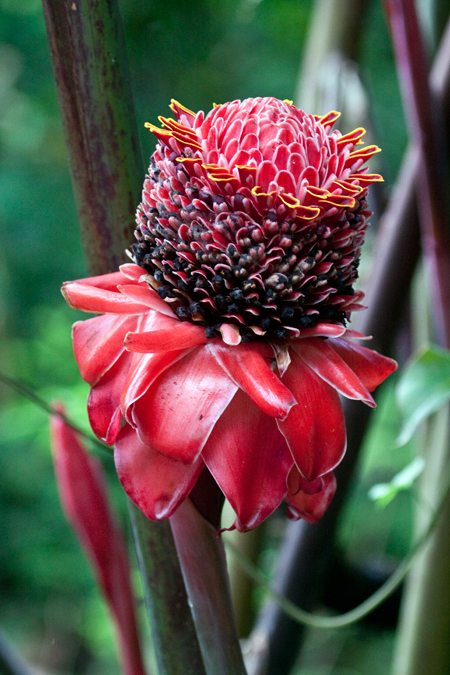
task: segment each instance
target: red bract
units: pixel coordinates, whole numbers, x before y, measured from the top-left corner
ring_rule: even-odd
[[[165,129],[150,128],[160,141],[152,158],[137,217],[136,243],[131,247],[134,263],[122,266],[120,272],[64,284],[63,293],[72,307],[104,315],[74,325],[74,350],[83,378],[92,386],[88,406],[93,431],[108,444],[115,444],[115,461],[120,480],[131,499],[153,520],[170,516],[190,492],[205,464],[237,513],[236,527],[241,530],[254,528],[285,499],[291,516],[317,521],[329,505],[336,485],[332,472],[345,454],[345,426],[339,394],[374,405],[370,392],[396,368],[395,362],[350,341],[356,335],[345,328],[351,311],[359,309],[362,293],[352,290],[369,213],[365,199],[369,183],[382,178],[360,167],[378,149],[374,146],[359,149],[362,128],[344,136],[330,129],[338,114],[310,117],[289,103],[271,99],[250,99],[215,107],[205,118],[173,102],[171,107],[178,121],[161,118]]]
[[[118,635],[124,675],[145,675],[140,650],[134,608],[134,602],[126,546],[109,506],[100,465],[94,458],[89,456],[79,441],[74,431],[59,414],[55,414],[50,418],[51,437],[56,477],[63,509],[94,569],[112,614]],[[55,412],[63,413],[62,406],[55,406]]]

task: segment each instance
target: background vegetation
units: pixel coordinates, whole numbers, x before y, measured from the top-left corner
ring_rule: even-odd
[[[63,302],[59,290],[62,281],[86,276],[40,0],[0,0],[0,369],[30,386],[48,401],[58,398],[66,402],[71,418],[87,430],[85,403],[88,388],[80,379],[71,351],[70,326],[79,317]],[[108,675],[118,672],[112,633],[107,614],[83,556],[60,511],[50,455],[46,414],[30,401],[0,385],[0,626],[27,660],[46,673]],[[143,126],[146,121],[156,123],[159,114],[166,115],[172,96],[193,110],[208,110],[213,103],[252,96],[294,97],[304,43],[314,0],[167,0],[122,0],[121,7],[144,157],[149,158],[155,143]],[[346,562],[382,577],[408,549],[411,525],[412,497],[406,491],[382,511],[367,496],[370,485],[389,479],[412,459],[412,446],[394,447],[399,425],[391,384],[381,392],[381,403],[368,438],[354,492],[342,518],[340,542]],[[367,0],[367,9],[352,38],[357,46],[358,77],[370,101],[371,135],[367,142],[377,142],[384,149],[378,168],[387,178],[387,194],[396,174],[407,141],[390,42],[379,0]],[[310,632],[305,648],[304,675],[384,675],[389,669],[396,609],[393,615],[339,632]],[[126,504],[110,459],[104,455],[113,500],[126,528]],[[283,523],[283,515],[277,513],[267,527],[267,542],[259,563],[270,570],[276,538],[272,534]],[[261,602],[262,593],[255,592],[254,603]]]

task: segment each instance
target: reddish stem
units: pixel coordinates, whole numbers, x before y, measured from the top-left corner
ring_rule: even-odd
[[[437,342],[450,348],[450,245],[447,229],[447,201],[445,185],[446,172],[445,149],[441,109],[429,86],[427,61],[414,3],[409,0],[386,0],[400,83],[402,90],[406,115],[409,123],[411,136],[421,151],[421,157],[416,188],[420,215],[422,247],[432,286],[432,294],[436,301],[432,304]]]

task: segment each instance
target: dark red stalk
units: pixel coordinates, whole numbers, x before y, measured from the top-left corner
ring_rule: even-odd
[[[192,607],[193,615],[206,669],[207,675],[246,675],[232,608],[224,546],[216,528],[201,515],[190,499],[182,503],[170,520],[171,526],[181,563],[182,570]]]
[[[430,282],[431,315],[434,320],[434,340],[446,348],[450,348],[450,245],[448,231],[448,176],[444,153],[447,149],[440,110],[426,85],[426,62],[414,4],[399,0],[388,0],[387,4],[399,76],[403,89],[404,104],[409,120],[412,135],[421,151],[420,179],[416,186],[421,224],[423,255]],[[442,675],[448,671],[449,649],[449,630],[448,617],[450,605],[448,562],[450,541],[449,534],[450,512],[447,507],[442,515],[438,529],[429,540],[427,548],[412,571],[405,593],[394,661],[394,671],[400,675],[416,675],[425,671],[431,675]],[[427,424],[426,444],[423,449],[426,454],[427,462],[421,481],[421,498],[435,508],[436,491],[449,460],[448,409],[443,417],[439,416]],[[419,528],[423,517],[419,514],[417,522]]]
[[[44,12],[69,156],[87,265],[91,274],[100,274],[115,270],[125,259],[125,250],[133,238],[135,208],[139,201],[144,172],[139,144],[128,74],[124,41],[117,3],[113,0],[43,0]],[[203,665],[169,524],[151,522],[140,513],[140,519],[134,529],[152,629],[158,637],[155,641],[156,657],[161,674],[203,675]]]
[[[397,331],[419,253],[420,235],[417,210],[414,194],[419,162],[418,149],[410,146],[406,152],[400,173],[385,212],[380,221],[373,266],[367,287],[366,298],[368,309],[356,316],[356,329],[374,336],[374,347],[385,353],[389,353]],[[358,457],[358,451],[368,420],[368,408],[348,400],[345,411],[348,434],[347,454],[337,471],[339,488],[329,509],[318,524],[310,525],[304,522],[290,526],[277,563],[275,589],[305,609],[311,609],[318,600],[324,577],[329,568],[336,525]],[[249,675],[287,675],[295,662],[303,634],[303,627],[289,619],[274,601],[269,601],[259,616],[253,634],[254,652],[252,662],[248,664]],[[430,75],[430,86],[435,97],[444,107],[447,114],[450,109],[450,25],[449,21]]]
[[[420,215],[422,247],[432,286],[433,314],[437,342],[445,347],[450,347],[450,244],[448,234],[448,200],[446,190],[446,180],[448,176],[445,152],[446,146],[443,130],[441,107],[429,86],[427,61],[414,3],[407,0],[386,0],[398,70],[404,101],[404,105],[411,136],[421,152],[416,188]]]
[[[205,669],[194,626],[172,532],[169,521],[151,522],[130,500],[129,507],[139,564],[144,581],[145,599],[149,615],[153,618],[150,623],[151,635],[158,662],[158,675],[205,675]]]
[[[129,82],[124,40],[116,2],[104,0],[43,0],[44,13],[50,46],[80,225],[83,244],[90,275],[114,271],[125,259],[124,251],[133,239],[133,215],[139,199],[144,172]]]

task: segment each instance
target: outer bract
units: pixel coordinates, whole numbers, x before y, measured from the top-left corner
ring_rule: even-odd
[[[74,325],[74,351],[83,377],[92,387],[88,407],[92,427],[99,438],[115,447],[116,468],[125,491],[150,519],[168,518],[190,493],[205,463],[237,514],[235,525],[241,532],[255,527],[286,499],[290,517],[318,521],[328,506],[336,489],[333,471],[345,453],[346,434],[339,394],[374,405],[370,392],[396,368],[395,362],[351,341],[357,335],[345,327],[351,311],[361,308],[362,293],[353,290],[368,213],[365,199],[369,183],[382,178],[360,167],[378,149],[374,146],[360,149],[363,128],[344,136],[330,129],[339,114],[333,112],[324,117],[308,116],[288,102],[271,99],[250,99],[215,107],[205,118],[172,101],[176,120],[161,119],[164,129],[149,126],[159,141],[152,159],[137,217],[136,243],[132,248],[133,264],[122,265],[119,272],[65,284],[62,291],[71,306],[101,315]]]

